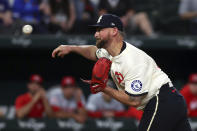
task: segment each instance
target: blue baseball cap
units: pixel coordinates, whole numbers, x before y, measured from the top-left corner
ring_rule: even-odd
[[[98,19],[96,24],[94,25],[90,25],[90,27],[91,27],[98,28],[96,27],[105,28],[111,28],[116,27],[119,29],[117,30],[123,31],[123,26],[122,22],[118,16],[111,14],[103,14],[105,15],[101,15]]]

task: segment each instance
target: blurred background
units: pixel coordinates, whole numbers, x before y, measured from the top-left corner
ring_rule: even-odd
[[[106,13],[110,13],[118,15],[123,22],[126,35],[125,40],[137,47],[143,50],[153,57],[160,68],[168,74],[174,85],[184,96],[186,100],[188,108],[188,114],[193,131],[197,130],[197,36],[197,0],[0,0],[0,90],[0,130],[34,130],[38,131],[43,130],[96,130],[100,131],[109,130],[117,131],[122,130],[136,131],[143,112],[138,111],[134,108],[126,106],[101,93],[95,95],[91,95],[88,85],[84,84],[80,79],[90,79],[92,69],[94,62],[86,59],[74,53],[61,58],[52,59],[51,56],[53,49],[62,44],[73,45],[71,44],[84,45],[95,44],[94,34],[94,30],[89,29],[88,25],[94,24],[99,16]],[[22,33],[22,27],[27,24],[33,26],[33,32],[29,35]],[[107,83],[116,88],[111,80]]]

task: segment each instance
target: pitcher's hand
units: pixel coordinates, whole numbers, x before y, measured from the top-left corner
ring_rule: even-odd
[[[71,46],[67,45],[61,45],[59,46],[55,49],[53,50],[52,55],[53,58],[58,57],[63,57],[71,52]]]

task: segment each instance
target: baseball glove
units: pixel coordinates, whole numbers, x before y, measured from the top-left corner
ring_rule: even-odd
[[[99,92],[103,91],[106,86],[107,80],[108,82],[108,77],[111,65],[112,62],[108,59],[104,57],[103,57],[99,59],[98,60],[95,64],[92,71],[92,79],[90,80],[81,80],[84,81],[86,83],[90,84],[90,88],[92,93],[95,94]]]

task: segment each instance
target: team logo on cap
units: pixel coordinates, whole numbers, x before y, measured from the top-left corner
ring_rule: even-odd
[[[139,80],[134,80],[131,84],[132,91],[133,90],[137,92],[139,92],[142,88],[142,82]]]
[[[97,23],[101,23],[100,22],[102,18],[102,16],[100,16],[97,22]]]
[[[113,23],[110,24],[113,26],[115,26],[115,24]]]

